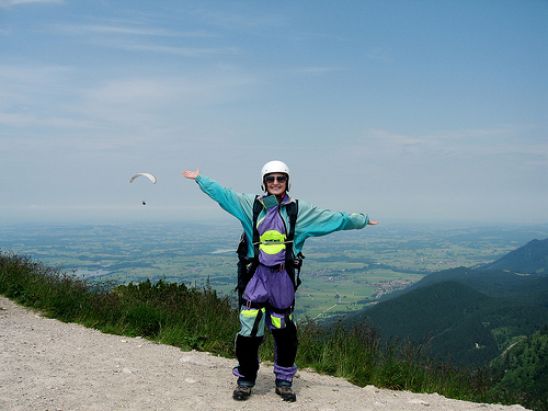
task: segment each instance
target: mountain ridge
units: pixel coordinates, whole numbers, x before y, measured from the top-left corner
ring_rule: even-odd
[[[538,274],[543,274],[548,275],[548,239],[540,240],[534,239],[525,245],[505,255],[501,258],[493,262],[478,267],[478,270],[500,270],[509,271],[517,273]]]
[[[548,257],[548,240],[534,240],[490,263],[477,268],[459,267],[430,274],[411,286],[381,301],[342,320],[346,327],[365,321],[378,330],[384,339],[408,339],[423,346],[428,353],[436,358],[452,361],[461,366],[482,366],[490,363],[518,338],[529,335],[548,324],[548,277],[543,270]],[[516,270],[520,262],[526,263],[525,269]]]

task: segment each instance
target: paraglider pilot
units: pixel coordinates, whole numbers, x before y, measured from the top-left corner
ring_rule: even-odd
[[[339,212],[319,208],[304,201],[291,198],[288,193],[291,186],[291,174],[287,165],[280,161],[270,161],[264,165],[261,171],[261,187],[265,194],[258,195],[238,193],[201,174],[198,170],[184,170],[183,176],[196,182],[202,191],[218,203],[222,208],[240,221],[247,239],[247,257],[250,262],[250,278],[245,286],[240,311],[240,328],[236,340],[236,354],[239,364],[232,372],[237,378],[237,386],[233,393],[234,400],[247,400],[255,383],[259,366],[258,349],[263,340],[265,324],[271,331],[275,344],[275,359],[274,368],[276,392],[285,401],[296,402],[296,395],[291,385],[297,369],[295,362],[297,351],[297,331],[293,316],[296,289],[295,270],[291,263],[300,253],[307,237],[324,235],[340,230],[361,229],[369,225],[377,225],[378,221],[369,219],[368,214]],[[295,227],[290,228],[290,210],[297,208]],[[254,208],[260,202],[260,210],[253,228]],[[294,232],[293,239],[287,239],[290,232]],[[289,259],[285,254],[292,253]]]

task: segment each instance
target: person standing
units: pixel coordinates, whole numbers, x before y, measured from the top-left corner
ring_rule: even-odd
[[[298,346],[296,325],[293,316],[295,293],[298,283],[295,273],[299,268],[299,258],[306,239],[313,236],[321,236],[340,230],[361,229],[369,225],[377,225],[378,221],[369,219],[368,214],[340,212],[319,208],[304,201],[291,198],[288,193],[291,186],[291,172],[283,161],[274,160],[266,163],[261,170],[261,187],[264,193],[260,195],[238,193],[201,174],[198,169],[183,171],[183,176],[196,182],[202,191],[215,201],[226,211],[238,219],[243,226],[247,247],[247,260],[251,262],[247,268],[248,280],[242,290],[240,312],[240,326],[235,345],[238,364],[232,371],[237,378],[237,385],[232,397],[237,401],[248,400],[255,383],[259,366],[258,350],[264,338],[264,330],[267,325],[274,339],[275,347],[274,371],[276,392],[285,401],[296,402],[296,395],[291,385],[297,370],[295,362]],[[296,208],[296,221],[293,228],[291,214]]]

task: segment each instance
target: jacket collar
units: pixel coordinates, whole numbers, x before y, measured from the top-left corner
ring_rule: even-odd
[[[288,195],[286,191],[286,193],[285,196],[279,204],[282,205],[286,205],[290,203],[295,203],[296,201],[296,200]],[[270,195],[271,194],[266,193],[257,197],[264,207],[263,197],[264,198]]]

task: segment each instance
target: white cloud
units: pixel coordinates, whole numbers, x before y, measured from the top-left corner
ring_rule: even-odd
[[[46,104],[43,101],[46,95],[50,97],[55,96],[59,97],[60,93],[66,94],[75,92],[68,86],[72,68],[65,66],[30,64],[5,65],[0,65],[0,112],[4,112],[3,121],[13,123],[20,122],[23,116],[30,116],[30,111],[36,112],[38,106],[43,105],[51,107],[51,101]],[[38,115],[34,112],[33,116]]]
[[[374,141],[376,140],[378,144],[385,145],[389,147],[405,147],[418,146],[424,144],[424,140],[415,136],[408,135],[387,130],[381,129],[372,129],[367,133],[368,137]]]
[[[65,0],[0,0],[0,8],[7,8],[26,5],[39,4],[63,4]]]
[[[181,31],[162,29],[151,26],[144,26],[140,24],[103,24],[63,25],[52,26],[52,31],[84,37],[86,42],[97,46],[136,52],[158,53],[186,57],[199,57],[217,55],[231,55],[240,53],[237,47],[223,47],[195,46],[175,44],[161,44],[159,38],[194,40],[199,40],[215,38],[218,36],[204,30],[190,31]],[[142,38],[149,38],[148,42],[144,42]],[[155,42],[149,40],[155,38]]]
[[[504,196],[520,195],[528,190],[535,192],[536,188],[548,184],[548,143],[546,139],[536,142],[522,136],[528,128],[523,126],[495,127],[490,128],[454,130],[420,134],[402,133],[389,130],[367,130],[360,138],[339,147],[335,146],[326,156],[325,162],[334,159],[345,159],[340,166],[346,170],[351,170],[352,179],[363,180],[381,195],[386,195],[385,191],[397,196],[407,197],[442,198],[476,198],[484,201],[497,193],[497,201]]]
[[[0,124],[6,126],[13,127],[22,126],[26,126],[35,123],[37,119],[35,116],[21,113],[0,112]]]
[[[244,8],[240,11],[231,11],[216,9],[197,8],[191,11],[193,17],[211,25],[227,29],[234,29],[243,30],[252,29],[279,28],[287,24],[287,17],[280,13],[257,13],[253,14],[248,8]]]
[[[51,80],[52,76],[59,77],[72,70],[69,66],[55,65],[25,65],[21,64],[17,65],[5,65],[0,65],[0,81],[4,81],[8,84],[10,84],[14,81],[20,83],[46,82]]]
[[[39,128],[44,132],[53,128],[58,129],[79,129],[92,127],[92,124],[84,120],[75,119],[67,116],[63,117],[63,113],[61,111],[57,116],[45,115],[37,115],[29,113],[20,113],[0,112],[0,124],[8,127],[25,128]]]
[[[187,57],[198,57],[218,55],[231,55],[238,54],[238,49],[229,47],[224,48],[204,47],[194,47],[172,46],[154,44],[134,43],[114,41],[96,41],[95,44],[101,45],[118,49],[140,52],[146,52],[166,54]]]
[[[320,75],[329,74],[335,72],[339,72],[344,70],[343,68],[334,66],[306,66],[304,67],[299,67],[286,70],[289,74],[296,74],[301,75],[299,74],[310,75]]]
[[[522,133],[532,133],[531,127],[523,126],[508,126],[477,129],[468,129],[431,132],[418,135],[400,133],[384,129],[370,129],[356,142],[356,148],[363,147],[363,151],[371,152],[372,149],[395,153],[414,153],[420,156],[430,156],[435,155],[444,157],[451,156],[458,156],[468,159],[478,157],[521,154],[528,155],[544,155],[548,158],[548,143],[546,139],[536,142],[532,139],[522,139]]]
[[[4,159],[20,157],[26,152],[39,153],[47,152],[60,159],[76,147],[81,154],[87,156],[102,150],[109,153],[119,153],[122,157],[137,152],[167,152],[180,146],[178,136],[185,135],[185,141],[220,147],[221,135],[226,136],[226,132],[220,133],[212,122],[194,119],[196,115],[208,117],[209,110],[219,104],[236,102],[252,91],[257,80],[254,76],[233,66],[221,66],[207,72],[187,74],[125,76],[92,78],[85,73],[64,66],[0,65],[0,138],[2,142],[1,152]]]
[[[52,26],[53,30],[64,33],[76,35],[102,34],[109,35],[122,35],[141,36],[164,37],[204,38],[217,37],[213,34],[202,30],[184,32],[164,29],[160,29],[153,27],[145,27],[140,25],[98,24],[66,25],[56,25]]]
[[[194,107],[202,105],[214,104],[238,97],[241,93],[243,88],[250,86],[256,81],[254,77],[241,74],[229,74],[216,72],[207,74],[182,76],[158,77],[152,76],[114,79],[103,82],[87,89],[83,95],[85,110],[94,110],[105,113],[114,111],[118,114],[123,111],[129,113],[141,112],[145,113],[177,107],[182,108],[189,105]]]

